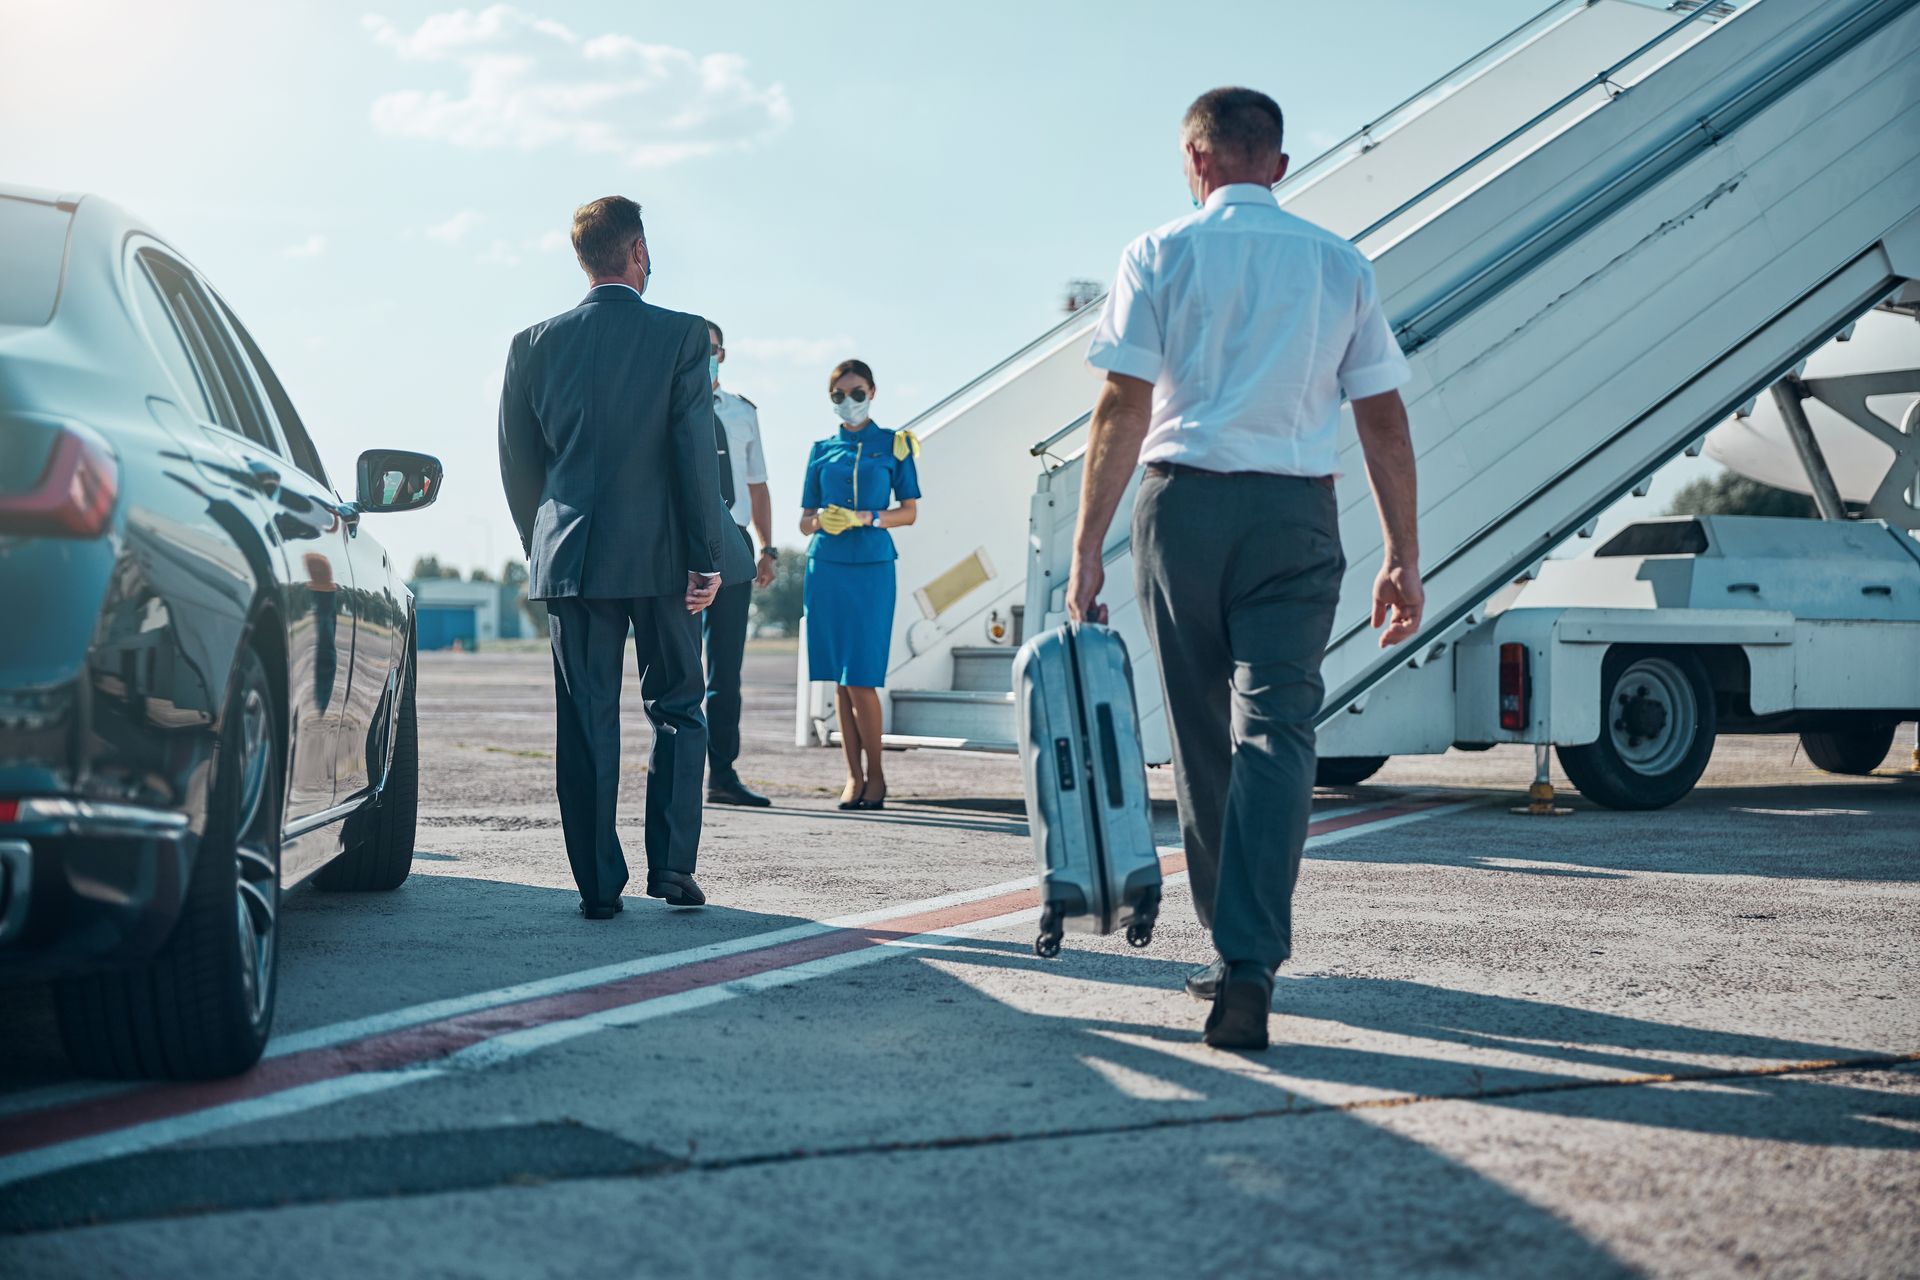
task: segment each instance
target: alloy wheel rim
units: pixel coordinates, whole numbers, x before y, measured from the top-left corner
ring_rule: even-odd
[[[1643,776],[1658,776],[1671,772],[1685,759],[1692,747],[1698,727],[1698,709],[1692,684],[1675,664],[1664,658],[1643,658],[1630,665],[1615,683],[1609,711],[1609,737],[1615,753],[1626,766]]]
[[[235,831],[235,909],[240,968],[251,1020],[256,1024],[264,1018],[271,993],[275,947],[277,869],[273,836],[274,817],[270,803],[273,753],[270,737],[271,719],[263,690],[251,685],[245,692],[240,709],[240,782]]]

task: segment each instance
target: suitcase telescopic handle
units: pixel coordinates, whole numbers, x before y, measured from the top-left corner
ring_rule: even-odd
[[[1100,738],[1100,749],[1109,807],[1119,808],[1124,806],[1124,790],[1115,722],[1111,703],[1100,703],[1096,712]]]

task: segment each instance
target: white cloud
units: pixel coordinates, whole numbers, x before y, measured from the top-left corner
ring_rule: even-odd
[[[494,238],[484,253],[480,255],[479,261],[486,264],[513,266],[517,266],[521,260],[508,241],[502,238]]]
[[[427,228],[425,233],[428,238],[447,244],[457,244],[482,221],[482,215],[472,210],[462,210],[445,221]]]
[[[315,233],[302,242],[285,248],[282,252],[285,256],[297,258],[310,258],[319,256],[326,250],[328,241],[325,236]]]
[[[752,81],[744,59],[731,53],[698,54],[612,32],[584,39],[562,25],[498,3],[476,13],[465,9],[432,15],[410,32],[371,14],[362,23],[375,42],[410,62],[451,64],[465,75],[461,88],[407,88],[383,94],[372,103],[371,120],[381,132],[477,149],[569,147],[586,153],[617,155],[636,167],[655,167],[745,147],[785,129],[793,114],[783,86]]]
[[[572,252],[571,238],[568,233],[557,231],[549,231],[542,234],[532,241],[529,246],[533,251],[543,253]]]
[[[818,338],[784,337],[728,339],[728,355],[773,363],[806,364],[830,366],[848,355],[855,347],[853,340],[842,335]]]

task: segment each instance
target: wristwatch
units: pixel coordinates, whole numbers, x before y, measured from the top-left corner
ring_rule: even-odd
[[[779,553],[777,547],[770,544],[760,549],[760,556],[761,555],[777,561]]]

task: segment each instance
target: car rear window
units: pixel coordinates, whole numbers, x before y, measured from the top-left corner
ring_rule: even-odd
[[[38,326],[47,323],[52,316],[61,278],[70,213],[52,204],[0,196],[0,325]]]

